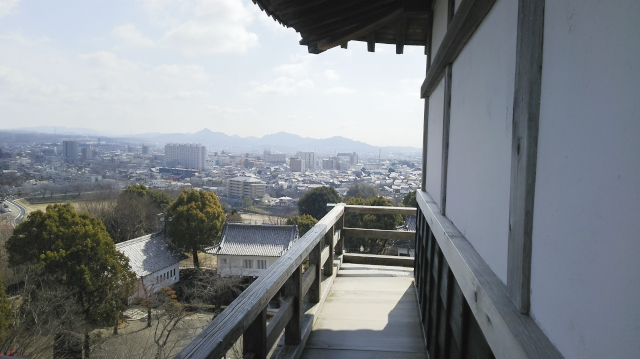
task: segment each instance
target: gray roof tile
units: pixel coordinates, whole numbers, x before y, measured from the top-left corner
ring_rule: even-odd
[[[260,225],[232,224],[230,223],[225,225],[222,236],[222,240],[219,245],[206,249],[207,253],[223,255],[266,256],[273,257],[278,257],[284,254],[293,244],[298,238],[298,231],[295,225],[288,226],[276,225]]]
[[[140,237],[116,244],[116,249],[120,251],[128,257],[132,269],[136,274],[137,277],[142,277],[157,271],[175,264],[188,257],[180,252],[171,244],[165,240],[164,236],[160,233],[156,233]]]

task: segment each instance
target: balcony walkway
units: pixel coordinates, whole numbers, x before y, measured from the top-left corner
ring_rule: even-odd
[[[382,358],[389,359],[404,358],[411,359],[426,358],[423,336],[421,329],[413,279],[413,272],[412,268],[342,263],[319,316],[313,328],[301,358],[306,359],[334,358],[367,359]]]

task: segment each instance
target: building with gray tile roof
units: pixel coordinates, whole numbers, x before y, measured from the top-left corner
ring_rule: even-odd
[[[292,246],[299,237],[297,226],[293,225],[253,225],[228,223],[224,227],[220,244],[208,249],[204,252],[217,255],[217,265],[218,273],[223,276],[234,275],[256,277],[260,275]]]
[[[140,237],[116,244],[116,249],[122,252],[129,260],[130,265],[137,277],[143,277],[167,267],[174,265],[187,257],[166,240],[161,233],[156,233]]]
[[[219,245],[206,250],[207,253],[222,255],[256,256],[279,257],[285,253],[293,244],[298,238],[298,231],[296,225],[254,225],[229,223],[223,228],[222,239]]]

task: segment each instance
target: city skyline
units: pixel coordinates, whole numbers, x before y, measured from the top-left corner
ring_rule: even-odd
[[[3,128],[12,129],[33,126],[87,127],[117,135],[136,133],[193,133],[205,128],[243,137],[263,135],[282,131],[312,138],[326,138],[338,135],[380,146],[421,146],[422,134],[406,130],[421,125],[424,107],[419,97],[419,88],[425,74],[423,48],[406,47],[404,55],[396,55],[394,46],[377,46],[375,56],[367,52],[365,43],[350,41],[348,49],[331,49],[321,57],[307,53],[307,48],[297,44],[299,36],[294,30],[284,28],[248,1],[230,0],[175,2],[169,1],[113,2],[67,2],[63,4],[26,0],[0,1],[0,116]]]

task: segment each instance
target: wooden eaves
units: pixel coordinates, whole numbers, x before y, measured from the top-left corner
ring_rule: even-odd
[[[310,53],[317,54],[337,46],[347,47],[348,42],[352,40],[366,42],[368,51],[375,52],[375,43],[388,44],[396,44],[396,54],[402,54],[406,45],[425,46],[430,28],[428,21],[428,14],[432,10],[433,0],[428,0],[253,0],[263,11],[284,26],[294,28],[303,37],[299,44],[307,46]]]

